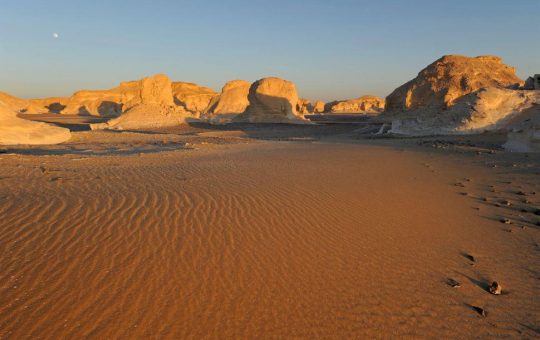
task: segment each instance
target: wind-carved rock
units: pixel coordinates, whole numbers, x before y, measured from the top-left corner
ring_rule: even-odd
[[[298,97],[295,85],[289,81],[274,77],[264,78],[253,83],[250,88],[248,97],[249,101],[249,105],[244,113],[238,116],[235,120],[240,121],[256,123],[301,123],[305,122],[301,116],[297,113],[296,108]]]

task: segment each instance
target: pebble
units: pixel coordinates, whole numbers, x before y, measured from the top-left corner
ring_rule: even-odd
[[[447,284],[453,288],[457,288],[461,287],[460,281],[459,283],[458,281],[451,278],[449,278],[447,283],[449,283]]]
[[[486,310],[480,307],[476,306],[472,306],[472,307],[477,313],[483,317],[486,317],[487,315],[487,314]]]
[[[511,224],[511,221],[509,219],[505,218],[503,219],[501,219],[500,222],[506,224]]]
[[[502,287],[498,282],[494,281],[489,288],[489,292],[494,295],[500,295],[502,292]]]

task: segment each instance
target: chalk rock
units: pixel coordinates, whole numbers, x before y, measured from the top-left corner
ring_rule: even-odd
[[[71,135],[68,129],[55,126],[46,123],[30,121],[17,117],[17,113],[9,106],[0,100],[0,144],[4,145],[25,144],[56,144],[64,142],[70,139]]]
[[[253,83],[250,88],[248,97],[249,105],[244,113],[236,117],[237,121],[257,123],[301,123],[305,122],[301,116],[297,113],[296,108],[298,97],[295,85],[289,81],[274,77],[264,78]]]
[[[225,84],[220,95],[211,101],[205,113],[210,115],[231,114],[239,114],[244,112],[249,104],[248,98],[250,83],[244,80],[232,80]]]
[[[524,89],[527,90],[540,90],[540,74],[537,74],[532,77],[528,77],[526,81],[525,80]]]
[[[182,107],[175,105],[172,92],[172,84],[168,77],[164,75],[158,75],[137,81],[122,83],[120,87],[123,91],[120,91],[122,97],[121,100],[123,112],[120,116],[105,123],[91,124],[91,130],[105,129],[130,130],[156,128],[180,125],[186,121],[184,120],[192,115]]]
[[[460,98],[452,107],[445,110],[435,111],[431,109],[422,109],[400,114],[392,120],[392,128],[391,132],[410,135],[455,134],[466,134],[481,133],[487,131],[492,131],[513,129],[515,125],[526,117],[529,110],[533,110],[536,105],[540,104],[540,92],[508,89],[492,87],[484,88]]]
[[[172,82],[172,91],[174,99],[176,105],[182,106],[185,110],[197,115],[205,111],[213,100],[219,96],[219,94],[209,88],[186,82]]]
[[[304,115],[313,113],[314,107],[311,103],[309,99],[305,99],[301,98],[300,100],[299,98],[296,107],[296,109],[298,113]]]
[[[314,106],[313,112],[316,113],[324,113],[325,111],[325,103],[322,101],[317,101]]]
[[[379,114],[384,111],[385,105],[385,100],[382,98],[374,96],[364,96],[354,99],[334,102],[328,103],[326,106],[325,111],[331,113],[353,113],[375,115]]]
[[[430,109],[437,111],[451,107],[462,97],[485,87],[508,88],[516,88],[524,82],[516,76],[514,68],[503,64],[501,58],[493,56],[470,57],[454,55],[449,55],[441,58],[428,66],[419,73],[417,77],[394,90],[386,99],[386,112],[407,111],[419,109]]]

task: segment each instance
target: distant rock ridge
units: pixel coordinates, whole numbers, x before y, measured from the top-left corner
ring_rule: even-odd
[[[331,102],[326,104],[324,111],[328,113],[351,113],[360,114],[375,115],[379,114],[383,112],[385,108],[385,99],[375,96],[368,95],[353,99],[341,101],[337,101]]]

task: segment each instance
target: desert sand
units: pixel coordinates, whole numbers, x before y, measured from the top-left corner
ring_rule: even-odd
[[[400,338],[534,338],[539,336],[540,246],[540,154],[511,154],[500,149],[506,138],[504,133],[476,136],[401,138],[367,135],[368,126],[349,124],[318,125],[244,124],[216,126],[200,123],[143,131],[85,131],[94,118],[66,116],[29,116],[70,127],[73,136],[68,142],[50,146],[5,146],[0,152],[0,338]],[[488,290],[493,280],[502,286],[502,295],[492,295]]]

